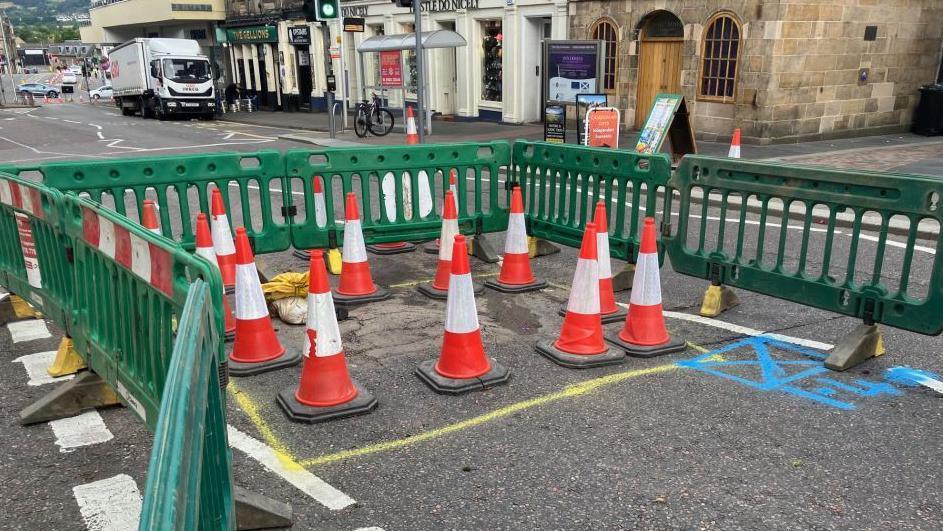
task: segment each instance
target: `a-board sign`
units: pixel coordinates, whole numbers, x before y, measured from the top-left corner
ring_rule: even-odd
[[[403,85],[403,77],[401,55],[401,51],[395,50],[393,51],[383,51],[379,52],[380,68],[380,85],[384,87],[398,87]]]
[[[546,98],[548,102],[556,104],[574,104],[578,94],[598,92],[600,85],[601,41],[566,41],[550,40],[545,42],[544,80]]]
[[[552,143],[565,143],[566,139],[566,108],[561,105],[549,105],[545,108],[544,131],[544,141]]]
[[[343,31],[345,32],[360,33],[365,32],[365,19],[361,17],[343,17]]]
[[[585,145],[585,117],[589,108],[598,107],[608,107],[608,100],[606,94],[599,94],[586,93],[582,94],[577,94],[575,98],[577,117],[577,144]]]
[[[669,143],[669,148],[673,161],[677,162],[685,154],[698,152],[684,97],[679,94],[671,94],[663,93],[656,96],[645,123],[636,141],[635,149],[638,153],[651,154],[659,152],[667,139]]]
[[[584,138],[587,146],[612,148],[616,150],[619,146],[620,118],[620,113],[617,108],[609,107],[595,107],[588,109],[585,121],[586,123]]]

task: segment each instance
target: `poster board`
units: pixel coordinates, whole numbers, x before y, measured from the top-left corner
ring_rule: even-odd
[[[619,145],[619,137],[621,122],[621,116],[619,110],[613,107],[594,107],[589,109],[586,116],[585,139],[585,145],[593,147],[603,147],[607,148],[618,149]]]
[[[684,97],[680,94],[659,93],[655,98],[652,107],[635,143],[635,149],[638,153],[653,154],[661,151],[665,141],[669,140],[669,151],[674,162],[678,162],[685,154],[698,152]]]
[[[558,40],[547,40],[544,47],[543,78],[545,99],[547,104],[572,105],[576,102],[576,95],[583,93],[594,93],[599,90],[601,81],[602,41]]]
[[[380,69],[380,87],[399,87],[403,85],[403,72],[401,56],[401,52],[397,50],[393,51],[383,51],[379,52]]]
[[[577,143],[581,145],[585,145],[585,118],[587,113],[590,108],[599,107],[608,107],[608,99],[606,94],[599,94],[587,93],[585,94],[577,94],[575,98],[577,118]]]
[[[544,141],[552,143],[566,143],[566,108],[561,105],[549,105],[545,107],[544,128]]]

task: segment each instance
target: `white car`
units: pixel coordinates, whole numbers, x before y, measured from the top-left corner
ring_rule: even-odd
[[[69,71],[77,76],[81,75],[82,73],[82,67],[78,65],[74,65],[69,68]]]
[[[70,71],[63,71],[61,82],[65,84],[73,84],[77,83],[77,75]]]
[[[101,87],[94,89],[90,92],[91,97],[93,100],[97,100],[104,99],[109,100],[113,98],[113,90],[110,85],[106,85]]]

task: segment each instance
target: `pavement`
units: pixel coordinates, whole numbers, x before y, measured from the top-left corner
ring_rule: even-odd
[[[534,344],[554,338],[562,321],[556,312],[568,297],[577,251],[565,247],[561,253],[536,259],[532,267],[549,288],[511,297],[489,290],[476,299],[486,352],[512,371],[508,385],[457,397],[436,394],[413,375],[416,365],[439,355],[445,304],[425,299],[414,287],[434,274],[435,256],[422,253],[370,258],[375,281],[392,289],[392,299],[356,308],[340,325],[351,374],[378,397],[381,406],[369,415],[311,426],[290,422],[275,403],[275,393],[298,384],[299,367],[233,381],[227,395],[235,483],[293,505],[298,529],[759,529],[939,529],[943,523],[943,447],[938,434],[943,417],[943,395],[926,388],[899,385],[886,372],[897,365],[943,374],[939,339],[884,327],[887,354],[844,373],[827,372],[819,361],[858,321],[763,295],[739,292],[742,304],[712,320],[695,315],[706,283],[661,268],[668,331],[689,343],[686,352],[647,360],[628,357],[624,365],[580,371],[558,367],[534,352]],[[62,334],[52,324],[33,321],[0,327],[0,352],[9,369],[0,372],[0,445],[8,454],[0,463],[0,499],[4,499],[5,526],[14,529],[106,529],[133,526],[138,492],[143,492],[151,437],[125,408],[106,408],[69,423],[19,427],[17,412],[56,386],[42,377],[41,367]],[[0,110],[0,161],[26,163],[45,161],[304,147],[279,136],[302,133],[287,127],[219,122],[160,122],[122,117],[105,106],[58,105],[24,112]],[[936,140],[899,135],[782,146],[744,147],[745,158],[789,158],[790,162],[852,166],[863,161],[897,172],[918,168],[943,177]],[[909,281],[916,297],[936,269],[932,240],[915,254]],[[305,264],[287,252],[258,256],[259,267],[268,271],[304,270]],[[875,259],[875,241],[862,237],[853,269],[856,278],[869,278]],[[893,287],[904,256],[889,244],[882,277]],[[830,266],[846,265],[852,239],[839,230]],[[303,327],[278,324],[278,335],[285,345],[301,345]],[[472,260],[472,273],[480,282],[496,275],[499,266]],[[774,261],[780,243],[772,233],[758,256]],[[798,257],[801,242],[787,229],[783,253]],[[810,250],[823,247],[825,234],[813,231]],[[809,272],[824,267],[810,251]],[[500,249],[504,234],[488,235]],[[629,292],[620,292],[617,301],[628,303]]]

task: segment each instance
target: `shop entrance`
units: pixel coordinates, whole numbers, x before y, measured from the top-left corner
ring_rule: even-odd
[[[543,85],[542,81],[544,52],[543,47],[544,40],[549,40],[552,36],[552,19],[548,17],[526,18],[522,40],[522,45],[526,51],[522,64],[522,78],[525,87],[541,87],[541,97],[527,97],[522,108],[522,120],[526,123],[540,122],[543,118],[543,107],[545,99],[543,92]]]
[[[259,77],[256,89],[261,107],[269,108],[274,103],[269,101],[269,91],[267,79],[266,64],[266,54],[268,46],[264,44],[256,44],[257,50]]]
[[[299,94],[299,107],[305,110],[310,110],[310,97],[312,90],[312,81],[311,58],[308,46],[296,46],[296,58]]]
[[[667,11],[655,11],[644,18],[640,24],[639,68],[635,122],[635,128],[640,130],[657,93],[678,93],[680,89],[683,43],[683,25],[676,15]]]
[[[435,51],[433,57],[438,56],[439,61],[436,70],[438,93],[442,95],[438,97],[438,104],[435,110],[444,115],[454,115],[457,92],[456,62],[457,56],[456,48],[446,48]],[[439,28],[443,30],[454,31],[456,26],[454,21],[440,21]]]

